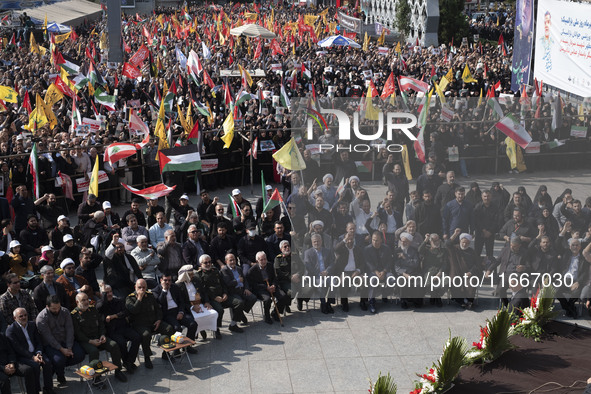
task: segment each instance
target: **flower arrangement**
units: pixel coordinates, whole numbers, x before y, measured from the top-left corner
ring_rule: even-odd
[[[369,390],[368,390],[370,394],[396,394],[397,390],[397,386],[393,380],[389,372],[386,376],[380,374],[379,373],[378,378],[374,384],[370,381],[370,386]]]
[[[466,342],[463,338],[455,337],[448,340],[444,346],[443,353],[438,362],[428,369],[428,373],[416,375],[420,378],[415,384],[415,389],[410,394],[442,393],[449,389],[452,385],[453,380],[457,377],[461,367],[467,364],[467,356],[468,348]]]
[[[543,327],[548,321],[555,317],[557,313],[554,309],[554,305],[555,289],[550,286],[546,287],[543,287],[537,291],[535,295],[531,299],[530,306],[521,310],[522,316],[514,325],[515,332],[519,333],[525,337],[532,338],[536,341],[540,341],[544,332]]]
[[[508,338],[514,334],[514,330],[511,324],[513,318],[513,314],[503,307],[492,320],[487,320],[486,326],[480,328],[480,340],[477,342],[473,342],[471,351],[466,356],[473,362],[490,362],[498,358],[506,351],[513,347]]]

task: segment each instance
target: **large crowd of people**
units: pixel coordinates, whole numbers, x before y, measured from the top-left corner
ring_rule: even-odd
[[[432,48],[391,43],[386,54],[378,52],[374,37],[367,51],[343,48],[319,49],[315,41],[340,31],[334,8],[307,9],[285,5],[271,7],[235,4],[157,10],[153,15],[126,15],[123,20],[123,43],[127,60],[146,43],[152,53],[141,65],[142,78],[124,77],[122,65],[111,69],[101,58],[106,22],[83,25],[43,54],[31,50],[30,27],[9,34],[0,57],[0,85],[17,89],[19,103],[7,103],[0,115],[1,188],[0,287],[0,384],[3,393],[10,391],[10,375],[24,375],[27,393],[53,392],[53,374],[60,385],[66,383],[65,367],[100,358],[100,351],[106,350],[117,367],[116,378],[124,382],[134,371],[141,346],[145,368],[153,368],[151,339],[156,333],[167,337],[186,328],[186,337],[193,340],[211,335],[219,340],[225,309],[229,309],[229,330],[237,336],[244,331],[252,308],[260,299],[265,323],[272,324],[296,307],[301,311],[310,297],[319,298],[321,313],[333,313],[336,295],[325,292],[295,294],[304,276],[320,277],[336,274],[377,277],[380,283],[399,276],[452,277],[532,273],[571,274],[573,286],[557,286],[557,297],[568,316],[577,317],[575,302],[580,298],[591,311],[589,263],[591,259],[591,197],[573,196],[569,189],[553,200],[542,185],[532,199],[522,186],[511,194],[502,184],[461,186],[455,179],[455,162],[446,159],[447,147],[460,146],[460,159],[469,148],[497,150],[500,142],[477,122],[496,120],[483,106],[455,105],[454,121],[445,125],[439,122],[443,106],[438,102],[429,113],[425,134],[425,164],[411,157],[410,174],[399,155],[377,150],[376,172],[386,185],[382,200],[370,200],[356,162],[368,157],[352,152],[328,152],[319,159],[298,140],[307,168],[303,171],[267,171],[264,176],[283,185],[284,205],[265,210],[265,198],[253,203],[242,196],[240,171],[226,171],[240,166],[249,146],[237,132],[228,149],[220,130],[230,107],[244,87],[240,78],[221,77],[221,71],[242,65],[247,70],[263,69],[266,75],[245,90],[256,96],[237,106],[237,127],[249,140],[271,140],[277,150],[292,138],[292,115],[279,111],[272,96],[310,97],[322,104],[334,97],[361,97],[369,77],[381,93],[390,73],[433,83],[452,72],[443,94],[453,104],[469,97],[476,101],[482,92],[510,93],[510,54],[495,45],[458,43]],[[165,183],[178,186],[164,201],[137,199],[119,184],[159,184],[158,140],[154,135],[137,154],[114,163],[103,161],[103,150],[113,142],[140,142],[127,123],[130,107],[154,130],[166,87],[176,86],[175,103],[199,125],[201,154],[219,160],[215,178],[201,174],[200,204],[193,208],[184,190],[196,190],[195,177],[176,172],[163,173]],[[72,99],[66,95],[51,104],[58,124],[25,131],[32,103],[45,96],[58,72],[56,53],[81,67],[79,72],[89,77],[93,68],[101,77],[77,90],[77,110],[85,117],[103,121],[103,127],[85,136],[72,129]],[[533,140],[545,143],[569,138],[572,125],[586,126],[586,115],[568,102],[557,116],[551,93],[541,101],[500,102],[505,111],[521,112]],[[419,288],[401,289],[401,308],[420,308],[425,300],[440,308],[446,291],[461,308],[472,309],[476,290],[469,287],[451,289],[441,286],[427,292]],[[109,180],[101,184],[99,195],[77,193],[62,200],[68,187],[56,186],[55,177],[88,178],[97,157]],[[228,31],[239,22],[259,21],[279,35],[273,44],[233,37]],[[496,293],[504,305],[523,306],[537,286],[499,284]],[[506,33],[514,17],[508,12],[501,22],[475,21],[472,28],[489,38]],[[196,81],[180,65],[178,50],[188,57],[190,49],[196,51],[204,67]],[[179,144],[190,144],[187,131],[173,108],[166,120]],[[115,111],[95,102],[89,91],[99,87],[116,95]],[[207,189],[231,186],[236,210],[211,197]],[[32,175],[27,163],[33,143],[37,143],[39,194],[35,196]],[[360,309],[376,314],[380,295],[370,291],[360,295]],[[339,144],[329,127],[308,142]],[[270,151],[260,151],[256,163],[271,163]],[[467,65],[477,82],[466,82],[461,73]],[[459,160],[456,168],[467,178],[470,166]],[[494,240],[506,241],[499,255],[494,256]],[[70,224],[70,209],[77,208],[77,224]],[[414,191],[408,183],[409,174],[418,177]],[[348,297],[341,297],[342,310],[350,310]],[[113,207],[130,207],[119,217]],[[404,105],[398,85],[396,105]],[[413,91],[406,91],[412,101],[421,101]],[[207,72],[214,88],[201,81]],[[306,82],[301,64],[312,74]],[[266,186],[265,192],[270,199],[274,188]],[[184,350],[196,354],[197,346]]]

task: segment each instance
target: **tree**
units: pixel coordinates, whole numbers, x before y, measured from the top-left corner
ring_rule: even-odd
[[[440,43],[443,43],[447,44],[453,42],[459,45],[462,41],[462,37],[468,37],[469,33],[469,26],[467,17],[464,12],[465,2],[464,0],[441,0],[439,4],[440,8],[439,28],[438,35]]]
[[[410,21],[411,19],[411,8],[407,0],[399,0],[396,7],[395,26],[398,31],[405,36],[409,35],[411,31]]]

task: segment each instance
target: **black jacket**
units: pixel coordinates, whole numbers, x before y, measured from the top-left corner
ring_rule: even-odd
[[[13,350],[18,358],[29,360],[37,353],[42,353],[42,349],[43,349],[41,337],[34,321],[29,321],[26,327],[29,337],[34,347],[34,353],[30,352],[26,338],[19,324],[15,322],[8,326],[6,333],[6,338],[9,340]]]
[[[129,272],[123,256],[115,253],[112,259],[105,259],[103,263],[104,273],[104,282],[110,285],[114,289],[133,288],[134,284],[130,279]],[[125,254],[137,278],[142,278],[141,271],[135,259],[130,254]]]
[[[33,291],[33,298],[38,311],[42,311],[46,306],[47,297],[50,295],[48,290],[44,282],[37,285]],[[60,300],[62,306],[70,310],[69,299],[66,293],[64,287],[59,283],[54,281],[54,287],[57,295]]]
[[[186,313],[189,311],[190,304],[188,305],[185,304],[185,298],[182,293],[180,287],[173,283],[171,283],[169,290],[172,298],[177,305],[179,312]],[[166,315],[169,309],[168,305],[166,292],[162,288],[161,283],[152,290],[154,295],[159,303],[162,309],[163,315]]]

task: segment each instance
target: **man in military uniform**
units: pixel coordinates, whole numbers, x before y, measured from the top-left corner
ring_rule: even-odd
[[[275,275],[276,275],[278,284],[281,290],[289,296],[289,301],[290,305],[293,298],[293,294],[291,286],[292,282],[297,283],[301,280],[301,275],[303,272],[303,263],[297,254],[292,255],[291,250],[290,241],[284,240],[279,243],[279,247],[282,253],[275,257],[274,264]],[[301,304],[304,299],[298,297],[298,307],[301,311]],[[286,307],[287,312],[292,313],[288,304]]]
[[[231,320],[229,330],[235,332],[242,332],[243,330],[237,326],[236,321],[238,320],[242,321],[244,304],[241,299],[233,296],[229,292],[221,274],[218,270],[213,268],[212,259],[208,254],[202,254],[199,260],[201,267],[197,273],[197,277],[201,280],[206,293],[210,301],[212,308],[218,312],[217,328],[216,333],[216,339],[221,339],[220,327],[222,323],[224,308],[230,308]]]
[[[147,290],[147,282],[143,279],[139,279],[135,285],[135,291],[126,297],[126,307],[130,313],[130,322],[132,326],[142,337],[142,349],[145,356],[145,367],[152,370],[153,365],[150,359],[151,352],[150,347],[151,338],[153,334],[158,333],[165,335],[171,335],[175,332],[171,326],[162,320],[162,310],[160,305],[152,293]]]
[[[76,340],[89,356],[89,361],[98,360],[100,356],[100,350],[107,350],[111,355],[113,363],[119,368],[115,372],[115,376],[119,381],[124,382],[128,381],[125,375],[121,370],[122,365],[121,358],[121,353],[117,343],[105,336],[105,328],[103,320],[94,306],[90,306],[88,295],[84,293],[79,293],[76,297],[77,307],[71,312],[75,336]],[[128,371],[131,369],[126,367]]]

